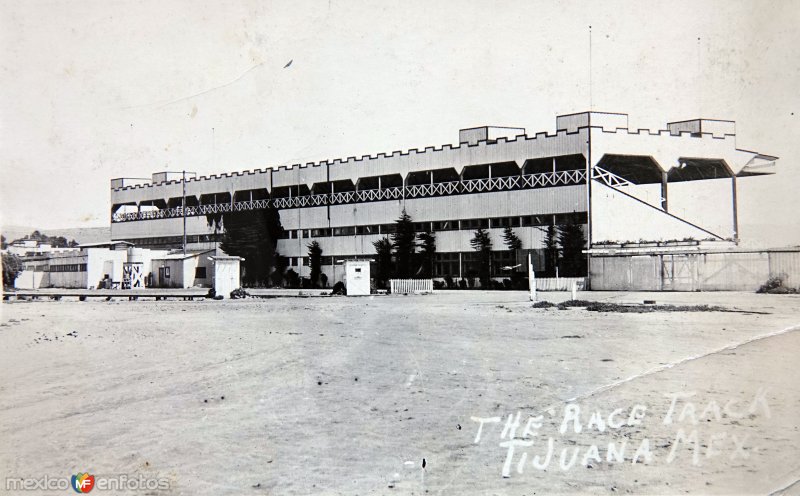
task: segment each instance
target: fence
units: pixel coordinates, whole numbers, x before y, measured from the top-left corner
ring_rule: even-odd
[[[770,277],[781,276],[784,280],[784,287],[800,287],[800,249],[784,249],[780,250],[737,250],[717,252],[645,254],[622,254],[610,256],[593,256],[590,261],[591,286],[593,290],[678,291],[754,291]]]
[[[390,292],[393,294],[433,293],[433,279],[390,279]]]
[[[587,286],[586,283],[587,278],[583,277],[570,277],[548,278],[542,278],[538,277],[535,279],[536,283],[536,289],[539,291],[571,291],[574,282],[577,290],[581,291],[585,290]]]

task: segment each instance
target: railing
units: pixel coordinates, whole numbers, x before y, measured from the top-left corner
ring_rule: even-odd
[[[282,209],[321,206],[391,200],[405,198],[409,199],[426,197],[516,190],[581,184],[585,182],[586,173],[583,169],[513,176],[477,179],[418,185],[412,185],[375,189],[311,195],[192,206],[185,207],[186,216],[198,216],[216,213],[264,209],[271,207]],[[112,217],[112,222],[118,222],[183,217],[183,207],[171,207],[157,210],[123,213],[115,213]],[[595,178],[606,177],[626,181],[600,168],[603,176],[594,175]]]
[[[432,279],[390,279],[390,294],[410,294],[433,293],[433,283]]]
[[[592,173],[592,178],[598,180],[611,187],[630,186],[634,184],[624,178],[599,167],[595,166]]]

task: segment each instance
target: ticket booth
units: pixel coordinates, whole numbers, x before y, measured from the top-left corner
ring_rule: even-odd
[[[234,256],[213,256],[208,258],[212,259],[213,269],[213,287],[216,295],[229,298],[232,291],[241,287],[240,266],[240,262],[244,259]]]
[[[349,260],[345,262],[345,283],[348,296],[357,296],[370,295],[370,260]]]

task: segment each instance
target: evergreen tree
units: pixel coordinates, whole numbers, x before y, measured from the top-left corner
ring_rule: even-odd
[[[219,247],[229,255],[239,256],[245,259],[243,263],[244,267],[243,283],[253,285],[267,283],[270,270],[275,262],[275,251],[278,240],[283,230],[277,208],[270,208],[261,210],[231,212],[223,214],[224,235]]]
[[[482,287],[484,288],[488,287],[491,273],[491,260],[492,242],[489,233],[483,228],[479,228],[475,233],[474,237],[470,241],[471,247],[479,253],[479,275]]]
[[[568,277],[582,277],[586,275],[587,270],[586,255],[582,253],[586,246],[586,239],[581,225],[570,222],[559,226],[558,229],[558,238],[562,253],[562,258],[563,276]]]
[[[318,285],[321,272],[322,258],[322,254],[323,252],[321,247],[317,241],[314,241],[307,246],[310,263],[310,278],[312,287],[317,287]]]
[[[396,274],[398,278],[410,278],[417,270],[413,266],[416,247],[416,235],[411,217],[407,213],[404,208],[401,215],[396,221],[396,229],[392,236],[392,246],[394,250]]]
[[[388,280],[390,279],[393,271],[392,262],[392,244],[388,237],[384,237],[379,240],[372,243],[376,251],[376,272],[374,276],[377,287],[386,288]]]
[[[421,260],[419,274],[425,278],[429,278],[433,276],[436,250],[436,242],[435,233],[430,232],[419,233],[420,249],[421,247],[420,256]]]
[[[509,250],[514,251],[518,250],[522,248],[522,240],[518,237],[510,226],[506,226],[504,230],[503,236],[504,242]]]
[[[273,286],[281,286],[284,280],[285,272],[288,266],[288,259],[277,252],[276,251],[275,256],[274,271],[271,273],[270,278]]]
[[[547,225],[546,235],[544,240],[545,260],[545,275],[549,277],[554,277],[556,270],[557,265],[558,267],[559,252],[557,235],[557,231],[555,225]]]

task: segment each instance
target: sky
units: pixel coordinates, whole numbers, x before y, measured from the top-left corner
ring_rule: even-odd
[[[701,117],[736,120],[738,147],[779,156],[777,175],[740,180],[740,231],[744,240],[761,247],[800,244],[800,217],[796,210],[800,171],[796,158],[800,155],[800,5],[792,1],[549,2],[421,1],[237,1],[129,0],[33,1],[0,0],[0,223],[45,228],[108,226],[110,178],[151,176],[152,172],[189,170],[204,174],[269,167],[457,142],[460,128],[489,125],[525,127],[529,133],[555,130],[555,116],[589,109],[629,113],[629,127],[663,129],[667,122]],[[592,33],[590,70],[589,25]]]

